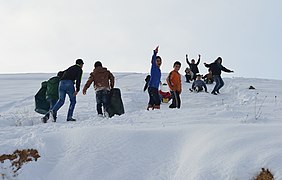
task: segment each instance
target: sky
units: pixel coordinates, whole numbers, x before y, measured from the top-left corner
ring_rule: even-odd
[[[113,72],[135,72],[148,73],[150,69],[150,62],[152,54],[154,48],[159,45],[159,55],[163,58],[162,72],[168,72],[172,70],[173,63],[177,60],[183,63],[180,71],[183,75],[186,66],[185,55],[189,54],[189,59],[197,58],[200,53],[202,57],[199,67],[201,75],[208,71],[203,65],[204,62],[211,63],[220,55],[223,59],[223,66],[235,71],[232,75],[225,73],[223,76],[277,79],[282,79],[281,62],[282,42],[282,0],[215,0],[211,1],[205,0],[194,1],[190,0],[144,0],[140,1],[124,0],[117,1],[113,0],[51,0],[47,1],[37,0],[0,0],[0,64],[0,73],[27,73],[40,72],[44,73],[57,72],[73,65],[77,58],[82,58],[84,62],[84,72],[91,72],[95,61],[100,60],[104,66]]]

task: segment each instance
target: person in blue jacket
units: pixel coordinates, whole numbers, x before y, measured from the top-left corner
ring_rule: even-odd
[[[209,68],[210,68],[211,71],[213,76],[214,80],[216,83],[212,92],[210,93],[215,95],[219,94],[219,89],[223,87],[224,85],[224,83],[221,77],[221,71],[232,73],[230,72],[235,72],[226,68],[222,65],[222,58],[220,57],[218,57],[214,62],[210,64],[204,63],[204,65]]]
[[[148,85],[149,101],[147,109],[148,111],[150,108],[155,109],[160,109],[160,104],[161,102],[159,96],[159,91],[158,91],[160,83],[161,77],[161,72],[160,67],[162,63],[162,60],[160,56],[157,56],[159,46],[157,46],[154,51],[151,62],[151,65],[150,80]]]

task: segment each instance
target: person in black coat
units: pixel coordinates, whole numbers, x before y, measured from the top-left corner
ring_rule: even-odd
[[[199,53],[199,57],[197,63],[195,63],[195,59],[192,59],[191,62],[191,64],[188,59],[188,55],[186,53],[186,61],[194,75],[193,78],[194,81],[196,78],[196,76],[199,72],[198,66],[200,62],[201,55]]]
[[[219,94],[219,89],[223,87],[224,85],[224,83],[221,77],[221,71],[228,72],[228,73],[235,72],[226,68],[222,65],[222,58],[220,57],[218,57],[214,62],[210,64],[204,63],[205,67],[211,68],[210,69],[213,75],[214,80],[216,83],[212,92],[211,93],[215,95]]]

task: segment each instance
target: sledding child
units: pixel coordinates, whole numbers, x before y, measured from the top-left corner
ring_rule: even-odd
[[[180,108],[181,103],[180,96],[182,89],[181,78],[181,74],[180,76],[179,70],[181,66],[181,63],[178,61],[176,61],[173,66],[174,69],[170,72],[168,77],[167,78],[167,82],[171,91],[172,99],[172,104],[168,107],[171,108]]]
[[[190,91],[199,92],[203,91],[204,88],[206,93],[207,91],[207,87],[203,80],[202,81],[202,76],[198,74],[196,77],[196,80],[194,81],[192,85],[192,89],[190,89]]]
[[[186,61],[194,75],[193,80],[197,79],[196,78],[196,74],[200,73],[199,72],[198,66],[200,62],[201,55],[199,54],[198,60],[196,64],[194,59],[191,60],[191,62],[189,62],[187,53],[186,55]]]
[[[157,46],[154,51],[153,54],[151,62],[151,66],[150,79],[148,86],[149,102],[147,108],[148,111],[150,108],[155,109],[160,109],[160,103],[161,103],[159,95],[159,86],[161,78],[161,72],[160,67],[162,63],[162,60],[160,56],[157,56],[159,46]]]
[[[224,85],[224,83],[221,77],[221,71],[227,72],[230,73],[235,72],[226,68],[222,65],[222,58],[220,57],[218,57],[214,62],[210,64],[204,63],[205,66],[211,69],[211,71],[213,75],[214,80],[216,83],[212,92],[210,93],[215,95],[219,94],[219,89],[223,87]]]
[[[166,103],[168,103],[170,101],[171,97],[171,95],[169,91],[168,85],[165,83],[161,83],[161,87],[159,91],[159,94],[161,102]]]
[[[93,82],[93,84],[96,94],[96,107],[98,115],[98,116],[102,116],[109,117],[108,108],[109,108],[110,94],[110,89],[114,89],[114,77],[113,75],[107,68],[103,67],[101,62],[100,61],[96,61],[94,65],[94,69],[93,72],[91,72],[89,77],[83,89],[83,95],[85,95],[87,90]],[[104,111],[102,111],[102,106],[103,108]]]
[[[211,69],[209,67],[208,72],[204,77],[203,75],[203,79],[206,84],[212,84],[214,81]]]
[[[185,74],[186,82],[189,83],[190,83],[190,82],[193,78],[194,74],[190,69],[190,68],[187,67],[185,70]]]

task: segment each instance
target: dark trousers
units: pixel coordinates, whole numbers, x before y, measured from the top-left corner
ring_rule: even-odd
[[[153,107],[155,105],[159,106],[161,102],[160,99],[159,93],[157,88],[151,87],[148,88],[149,97],[149,101],[148,105]]]
[[[168,107],[171,108],[180,108],[181,102],[180,97],[180,93],[177,91],[171,91],[172,100],[172,104]]]
[[[52,110],[52,109],[55,105],[57,101],[57,99],[47,99],[47,100],[50,104],[50,108],[48,113],[45,114],[45,116],[48,120],[50,116],[50,110]],[[57,112],[54,112],[54,116],[57,117]]]
[[[191,75],[186,74],[185,76],[186,78],[186,82],[190,82],[191,80]]]
[[[213,78],[214,76],[214,80],[216,83],[214,87],[213,92],[218,92],[220,88],[222,88],[224,85],[224,83],[220,75],[214,75]]]
[[[109,98],[110,100],[109,96],[110,92],[109,90],[100,90],[96,92],[96,97],[97,109],[97,113],[99,114],[103,114],[102,108],[103,106],[104,112],[108,112],[109,104]]]

